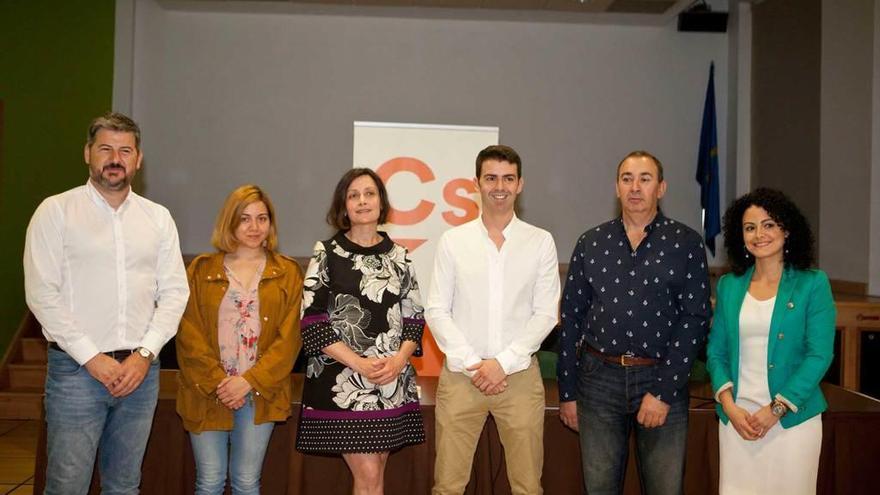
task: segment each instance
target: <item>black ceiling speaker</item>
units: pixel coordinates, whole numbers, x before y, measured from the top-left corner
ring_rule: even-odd
[[[678,31],[683,32],[713,32],[722,33],[726,32],[728,16],[728,12],[712,12],[710,7],[703,1],[701,1],[683,11],[678,16]]]

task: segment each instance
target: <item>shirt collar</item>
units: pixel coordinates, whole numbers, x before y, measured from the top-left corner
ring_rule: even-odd
[[[511,219],[502,231],[502,233],[505,239],[509,239],[511,234],[516,227],[516,225],[520,222],[518,218],[515,213],[514,213]],[[479,226],[480,230],[487,239],[488,237],[488,230],[482,220],[482,214],[476,220]]]
[[[654,218],[646,227],[646,232],[649,232],[658,227],[659,227],[667,222],[667,220],[660,209],[658,207],[657,213]]]
[[[657,212],[654,218],[645,226],[644,231],[647,233],[649,233],[654,229],[661,226],[669,220],[663,215],[662,211],[658,208]],[[621,229],[625,232],[626,228],[621,214],[617,219]]]
[[[100,207],[108,209],[110,211],[123,211],[129,203],[134,193],[129,185],[128,193],[118,209],[114,209],[104,197],[97,189],[89,178],[86,183],[86,191],[87,195],[94,203]]]

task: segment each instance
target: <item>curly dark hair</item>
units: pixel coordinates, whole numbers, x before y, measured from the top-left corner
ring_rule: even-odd
[[[734,201],[724,214],[723,221],[723,231],[728,260],[732,270],[736,275],[741,275],[755,262],[754,257],[748,255],[744,244],[742,222],[745,211],[752,206],[757,206],[765,210],[769,215],[788,235],[785,241],[785,249],[783,256],[785,266],[800,269],[807,269],[813,266],[815,259],[814,244],[815,240],[808,221],[794,203],[782,191],[766,188],[759,188]]]

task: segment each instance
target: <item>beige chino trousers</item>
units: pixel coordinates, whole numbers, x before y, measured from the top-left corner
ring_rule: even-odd
[[[489,413],[493,415],[504,450],[508,477],[514,495],[542,495],[541,478],[543,466],[543,445],[545,394],[537,359],[533,356],[530,368],[507,377],[508,388],[500,394],[487,396],[474,386],[466,374],[449,371],[444,364],[439,379],[435,405],[436,428],[436,452],[433,495],[461,495],[470,480],[475,448]]]

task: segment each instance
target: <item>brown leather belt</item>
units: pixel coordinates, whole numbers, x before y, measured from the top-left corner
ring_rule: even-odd
[[[129,356],[135,351],[131,350],[116,350],[114,351],[109,351],[102,353],[118,361],[122,361]],[[66,352],[58,346],[57,342],[49,342],[49,348],[62,352]]]
[[[657,364],[659,360],[652,358],[639,357],[630,355],[611,356],[602,353],[588,345],[586,345],[587,352],[591,353],[606,362],[626,367],[635,366],[649,366]]]

